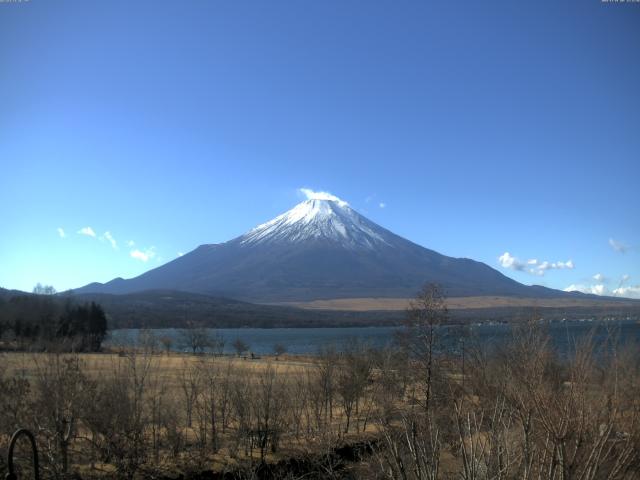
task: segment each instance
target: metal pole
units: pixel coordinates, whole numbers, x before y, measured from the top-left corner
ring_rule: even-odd
[[[8,472],[5,477],[5,480],[17,480],[17,476],[15,473],[14,460],[13,458],[15,446],[19,437],[22,435],[26,436],[29,440],[31,445],[33,456],[33,460],[34,476],[35,480],[39,480],[39,467],[37,447],[34,435],[28,429],[18,429],[12,436],[10,440],[7,457]]]

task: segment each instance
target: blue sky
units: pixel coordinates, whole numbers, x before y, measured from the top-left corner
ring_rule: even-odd
[[[574,286],[590,291],[640,296],[640,4],[610,4],[597,1],[475,2],[379,1],[294,2],[196,1],[30,1],[0,5],[0,287],[30,290],[37,281],[53,285],[59,290],[140,274],[202,244],[228,240],[292,207],[303,198],[300,187],[332,192],[381,225],[409,239],[447,255],[478,259],[522,282],[560,288]]]

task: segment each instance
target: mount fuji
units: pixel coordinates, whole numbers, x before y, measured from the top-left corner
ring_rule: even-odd
[[[77,289],[75,293],[100,293],[121,294],[152,290],[173,290],[228,297],[262,303],[354,298],[411,298],[425,282],[438,282],[449,297],[498,296],[541,298],[568,297],[578,295],[537,286],[526,286],[511,279],[485,264],[470,259],[449,257],[423,247],[401,237],[372,222],[352,209],[347,203],[334,197],[325,199],[308,199],[292,209],[232,240],[218,244],[206,244],[168,263],[129,280],[118,278],[104,284],[93,283]]]

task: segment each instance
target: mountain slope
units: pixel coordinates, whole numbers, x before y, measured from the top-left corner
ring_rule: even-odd
[[[572,295],[565,292],[539,287],[527,287],[503,275],[485,264],[469,259],[448,257],[420,246],[392,233],[367,219],[339,200],[306,200],[289,211],[233,240],[220,244],[203,245],[175,260],[129,280],[119,278],[104,284],[94,283],[77,290],[78,293],[106,293],[121,294],[153,289],[167,289],[224,296],[257,302],[270,302],[359,297],[412,297],[424,282],[437,282],[443,286],[448,296],[472,296],[495,295],[548,298]]]

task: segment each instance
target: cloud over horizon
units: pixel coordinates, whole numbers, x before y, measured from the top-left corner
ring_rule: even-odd
[[[631,286],[621,287],[614,289],[613,292],[616,295],[629,298],[640,299],[640,285]]]
[[[610,294],[606,286],[602,284],[589,285],[579,284],[572,284],[562,290],[569,292],[576,291],[588,294],[603,295]]]
[[[636,299],[640,299],[640,285],[631,285],[627,286],[623,285],[631,278],[628,274],[622,275],[617,288],[611,289],[601,282],[607,282],[610,280],[602,274],[600,272],[592,277],[592,278],[600,283],[590,285],[584,284],[572,284],[562,290],[567,291],[578,291],[584,293],[599,295],[614,296]]]
[[[504,252],[498,259],[499,264],[504,268],[519,271],[526,272],[538,276],[544,276],[547,270],[562,269],[574,269],[575,267],[573,260],[552,262],[546,261],[540,261],[537,259],[529,259],[525,261],[521,261],[517,257],[513,256],[508,252]]]
[[[63,228],[62,227],[58,227],[57,230],[57,232],[60,238],[66,238],[66,234]]]
[[[585,285],[583,284],[572,284],[563,290],[567,292],[576,291],[589,294],[593,294],[603,296],[616,296],[635,299],[640,299],[640,285],[619,287],[611,290],[604,284]]]

